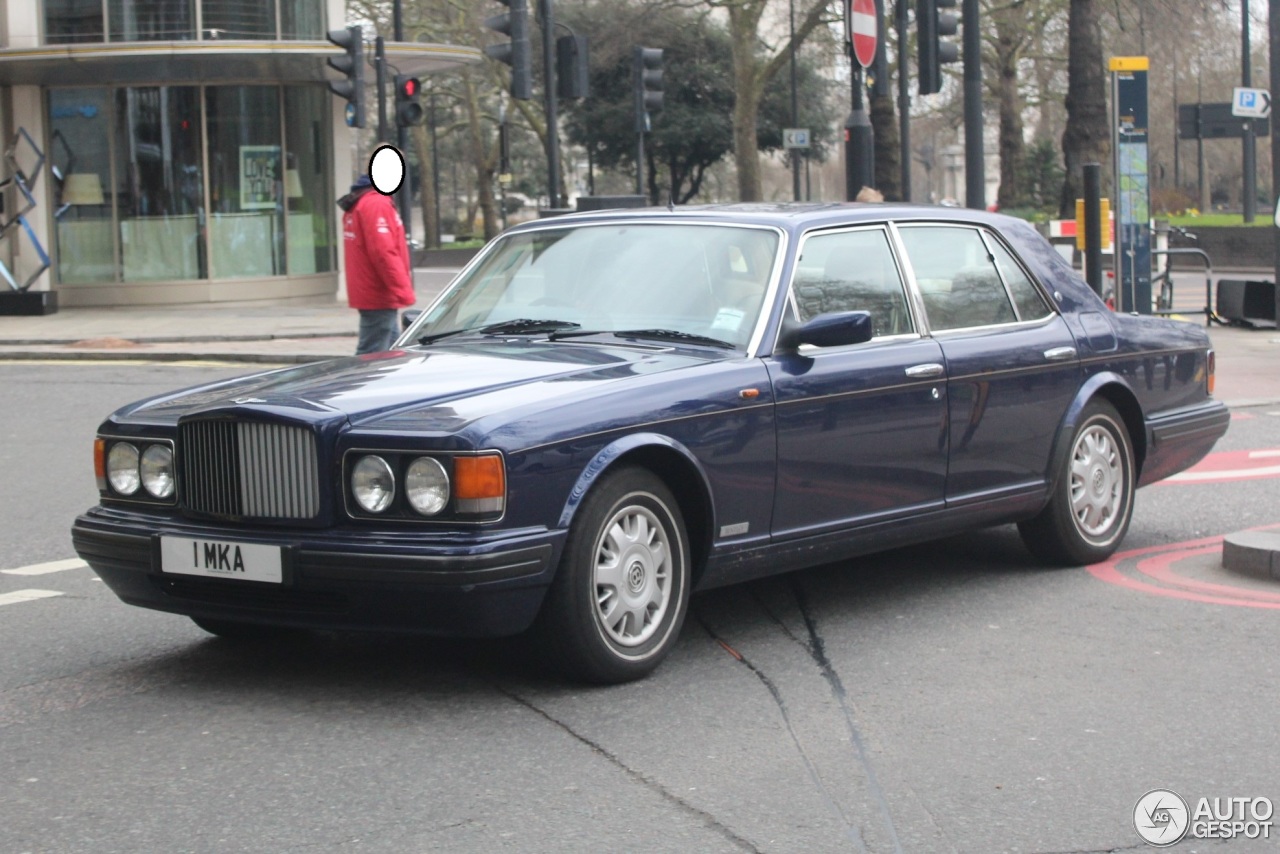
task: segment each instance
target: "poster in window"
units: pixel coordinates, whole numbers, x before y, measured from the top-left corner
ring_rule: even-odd
[[[279,206],[281,186],[280,174],[281,150],[280,145],[246,145],[239,148],[240,164],[240,210],[253,210],[274,209]]]

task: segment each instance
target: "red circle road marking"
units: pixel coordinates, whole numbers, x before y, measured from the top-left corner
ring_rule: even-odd
[[[1252,479],[1280,477],[1280,449],[1261,449],[1211,453],[1194,466],[1159,482],[1164,484],[1216,483]]]
[[[1142,548],[1119,553],[1107,561],[1086,567],[1087,571],[1097,579],[1129,589],[1154,595],[1202,603],[1275,610],[1280,610],[1280,594],[1271,592],[1205,582],[1176,575],[1171,566],[1180,560],[1202,556],[1221,550],[1222,537],[1218,536],[1168,545]],[[1121,564],[1159,583],[1155,584],[1127,575],[1121,571]],[[1275,529],[1275,525],[1253,530]]]

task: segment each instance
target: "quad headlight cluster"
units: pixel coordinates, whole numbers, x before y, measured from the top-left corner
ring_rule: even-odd
[[[399,453],[373,453],[353,452],[348,458],[350,496],[359,515],[436,518],[450,510],[460,516],[501,516],[505,506],[505,467],[501,455],[495,453],[444,457],[421,456]]]
[[[169,442],[109,440],[100,438],[95,441],[95,472],[100,490],[121,497],[168,501],[174,498],[176,482],[173,447]]]

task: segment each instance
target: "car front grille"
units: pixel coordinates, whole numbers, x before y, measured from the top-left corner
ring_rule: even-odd
[[[180,425],[177,451],[182,506],[192,511],[219,516],[276,519],[311,519],[319,513],[319,483],[315,436],[306,428],[258,422],[208,421],[187,422]]]

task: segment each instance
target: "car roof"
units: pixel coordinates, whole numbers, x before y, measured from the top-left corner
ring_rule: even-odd
[[[895,203],[812,203],[756,202],[689,206],[632,208],[573,213],[514,226],[510,231],[515,232],[551,227],[557,224],[574,225],[625,220],[651,220],[657,222],[693,221],[724,222],[778,227],[790,232],[864,222],[881,222],[888,220],[903,222],[915,220],[972,223],[979,223],[1000,228],[1017,221],[1003,215],[965,208]]]

